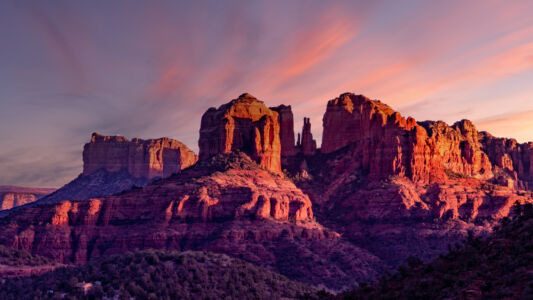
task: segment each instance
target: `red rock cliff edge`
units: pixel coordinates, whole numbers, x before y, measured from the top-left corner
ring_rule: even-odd
[[[110,172],[115,172],[125,169],[134,177],[151,179],[157,177],[166,177],[194,164],[198,159],[195,153],[182,143],[176,140],[168,138],[164,138],[144,140],[136,138],[129,140],[121,136],[104,136],[93,132],[91,141],[84,146],[83,155],[83,174],[88,175],[100,169],[104,169]]]

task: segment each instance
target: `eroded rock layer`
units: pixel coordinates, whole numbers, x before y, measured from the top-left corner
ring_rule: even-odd
[[[361,157],[359,167],[366,171],[373,178],[382,179],[392,175],[404,176],[414,181],[427,182],[437,182],[445,180],[451,173],[488,180],[494,176],[494,166],[506,166],[513,165],[511,161],[512,149],[505,150],[501,149],[495,153],[490,149],[491,141],[482,142],[481,137],[489,138],[478,133],[474,125],[468,120],[463,120],[450,126],[443,122],[426,121],[418,123],[412,118],[405,118],[381,102],[369,99],[361,95],[343,94],[337,98],[329,101],[324,119],[324,135],[321,149],[323,153],[330,153],[352,144],[358,145],[357,155]],[[525,164],[521,148],[514,154],[519,162],[515,163],[525,174],[529,174],[529,159]]]
[[[11,186],[0,186],[0,210],[6,210],[33,202],[55,191],[55,189],[43,188],[30,188]]]
[[[83,175],[88,175],[93,173],[100,169],[104,169],[109,172],[117,172],[124,169],[135,178],[142,178],[151,179],[157,177],[166,177],[192,165],[197,161],[197,156],[189,148],[179,141],[167,138],[154,139],[144,140],[136,138],[129,140],[121,136],[104,136],[93,132],[90,143],[85,144],[83,152]]]

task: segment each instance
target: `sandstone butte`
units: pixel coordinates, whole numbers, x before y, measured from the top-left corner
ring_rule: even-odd
[[[222,153],[228,153],[239,150],[247,154],[263,168],[278,174],[281,173],[281,156],[280,125],[279,116],[277,112],[266,107],[263,102],[258,100],[249,94],[245,93],[228,103],[223,105],[218,108],[211,108],[202,115],[199,143],[199,155],[200,159],[205,159],[211,156]]]
[[[104,136],[93,132],[90,143],[85,144],[83,152],[83,175],[88,175],[97,171],[97,170],[104,169],[109,172],[117,172],[124,169],[134,177],[151,179],[157,177],[166,177],[192,165],[197,162],[197,156],[189,148],[179,141],[168,138],[164,138],[144,140],[136,138],[129,140],[121,136]]]
[[[53,203],[63,200],[85,200],[91,198],[114,194],[129,189],[134,186],[143,186],[157,178],[164,178],[191,166],[198,160],[197,155],[181,142],[168,138],[164,138],[143,140],[138,138],[130,140],[121,136],[104,136],[93,132],[89,143],[84,144],[83,155],[83,172],[76,178],[51,194],[40,199],[35,203]]]

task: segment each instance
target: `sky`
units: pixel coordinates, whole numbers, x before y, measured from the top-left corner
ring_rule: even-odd
[[[82,149],[92,133],[145,138],[171,137],[180,140],[196,152],[201,116],[209,107],[217,107],[247,91],[270,106],[290,104],[295,116],[295,131],[300,132],[303,117],[310,117],[314,136],[320,145],[323,119],[327,101],[344,92],[352,92],[383,101],[406,116],[411,116],[418,120],[442,120],[450,124],[465,118],[472,120],[480,130],[486,130],[497,136],[516,138],[520,143],[533,140],[533,1],[456,0],[440,1],[416,0],[392,1],[202,1],[63,1],[1,0],[0,5],[0,184],[40,187],[60,187],[82,172]]]

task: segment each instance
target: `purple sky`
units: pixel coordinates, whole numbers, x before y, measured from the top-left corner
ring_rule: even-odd
[[[222,104],[247,91],[269,105],[291,104],[296,118],[296,131],[300,130],[303,116],[310,116],[314,134],[320,144],[323,115],[327,101],[346,91],[358,93],[383,101],[407,116],[414,116],[417,120],[438,119],[451,123],[464,117],[473,120],[479,128],[500,136],[514,137],[523,142],[533,138],[533,1],[421,1],[187,1],[40,1],[2,0],[0,4],[0,184],[59,187],[80,174],[82,165],[81,149],[94,131],[109,135],[119,134],[127,137],[154,138],[166,136],[180,140],[196,151],[201,114],[210,107]]]

